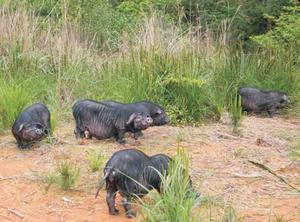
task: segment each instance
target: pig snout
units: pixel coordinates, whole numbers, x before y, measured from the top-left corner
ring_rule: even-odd
[[[151,125],[153,123],[153,119],[149,116],[147,116],[145,122],[144,120],[144,125]]]

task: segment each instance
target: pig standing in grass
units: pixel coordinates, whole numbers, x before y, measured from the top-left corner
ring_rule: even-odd
[[[12,127],[12,133],[16,140],[19,148],[23,149],[30,148],[33,143],[40,140],[50,133],[50,112],[45,105],[40,103],[37,103],[30,106],[21,113],[19,115],[15,121]]]
[[[160,193],[162,179],[160,175],[166,175],[168,172],[168,168],[169,162],[173,160],[165,154],[159,154],[152,156],[148,156],[144,153],[135,149],[126,149],[114,153],[107,163],[104,169],[104,176],[99,186],[96,196],[96,198],[105,181],[107,193],[106,199],[110,214],[117,215],[118,211],[115,206],[115,201],[117,190],[123,198],[123,204],[127,217],[131,218],[135,216],[135,214],[132,210],[130,200],[135,197],[143,197],[150,189],[155,189]],[[192,189],[191,179],[190,181],[190,185]]]
[[[278,91],[269,91],[248,87],[244,87],[239,89],[238,93],[241,97],[242,101],[242,109],[248,113],[254,112],[255,113],[259,113],[265,111],[269,114],[270,117],[274,117],[273,116],[277,110],[287,106],[288,102],[289,102],[288,97],[285,93]]]

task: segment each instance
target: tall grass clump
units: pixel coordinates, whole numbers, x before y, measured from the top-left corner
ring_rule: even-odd
[[[25,88],[23,84],[12,83],[8,83],[2,79],[0,79],[0,129],[3,128],[11,127],[13,122],[18,114],[19,113],[21,112],[31,99],[32,97],[31,92]]]
[[[233,127],[233,133],[238,134],[240,133],[240,128],[239,128],[241,125],[242,115],[241,96],[240,96],[237,94],[235,94],[231,100],[229,104],[229,108],[231,123]]]
[[[192,212],[197,203],[196,199],[196,194],[192,190],[190,184],[190,180],[188,172],[188,158],[182,149],[178,149],[177,154],[174,158],[174,162],[170,164],[168,176],[161,175],[162,181],[162,186],[160,194],[156,193],[150,193],[150,200],[141,203],[142,213],[142,221],[146,222],[169,221],[175,222],[179,222],[186,221],[184,222],[200,221]]]
[[[57,113],[57,120],[70,118],[70,108],[77,99],[91,98],[96,100],[113,99],[123,102],[130,102],[147,99],[162,105],[170,116],[174,124],[196,124],[201,122],[218,120],[224,111],[229,111],[231,100],[240,86],[247,86],[284,91],[290,96],[291,108],[295,110],[299,107],[300,81],[298,57],[292,57],[288,51],[279,53],[266,49],[256,49],[247,53],[240,49],[231,49],[228,43],[228,29],[220,30],[216,36],[211,30],[192,26],[182,30],[179,25],[174,23],[154,12],[134,21],[134,28],[125,33],[128,17],[118,23],[111,24],[117,19],[115,15],[109,20],[113,13],[112,8],[107,9],[107,14],[97,13],[98,10],[106,11],[107,4],[103,9],[94,2],[88,3],[77,3],[65,1],[51,2],[41,6],[38,1],[33,1],[31,5],[17,4],[12,8],[2,6],[0,10],[0,66],[0,82],[2,91],[6,92],[5,96],[0,98],[0,112],[4,114],[0,123],[0,128],[8,128],[14,117],[24,106],[37,101],[43,102],[50,107],[53,112]],[[95,18],[108,22],[102,27]]]
[[[75,165],[67,161],[61,161],[63,162],[58,162],[56,168],[57,176],[56,180],[57,182],[63,190],[69,190],[75,183],[79,176],[80,171],[78,167]]]

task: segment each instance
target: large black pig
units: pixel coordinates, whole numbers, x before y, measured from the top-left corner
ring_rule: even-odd
[[[123,198],[122,202],[127,216],[130,218],[135,216],[135,214],[132,210],[130,202],[132,198],[137,196],[142,197],[151,189],[155,189],[160,193],[161,183],[161,176],[158,174],[166,175],[168,170],[168,165],[171,160],[171,158],[163,154],[159,154],[152,156],[148,156],[144,153],[135,149],[126,149],[114,153],[107,163],[104,169],[104,175],[97,191],[96,198],[104,182],[106,183],[107,194],[106,199],[110,214],[117,215],[118,211],[115,206],[115,201],[117,190]]]
[[[265,111],[269,114],[270,117],[273,117],[277,110],[287,106],[288,102],[289,102],[287,94],[284,93],[279,91],[270,91],[262,90],[250,87],[244,87],[239,89],[238,93],[241,97],[242,101],[242,109],[248,113],[254,112],[255,113],[259,113]]]
[[[76,127],[74,132],[77,138],[80,137],[94,137],[98,139],[104,139],[114,137],[118,143],[122,144],[125,143],[124,134],[129,131],[133,132],[145,129],[151,125],[153,121],[149,115],[142,113],[130,113],[93,100],[80,100],[75,103],[73,107],[73,115],[76,122]]]
[[[106,101],[102,101],[102,103],[115,107],[123,111],[131,113],[139,112],[140,113],[144,113],[150,115],[153,120],[152,126],[159,126],[167,124],[170,122],[170,118],[167,115],[162,107],[157,104],[153,103],[149,101],[141,101],[133,103],[126,104],[118,102],[111,100],[104,100]],[[141,135],[142,135],[141,131],[136,131],[134,135],[135,139],[136,138]]]
[[[12,133],[16,140],[19,148],[23,149],[30,148],[33,143],[40,140],[50,133],[50,112],[45,105],[40,103],[37,103],[32,105],[27,108],[21,113],[19,115],[15,121],[12,127]]]

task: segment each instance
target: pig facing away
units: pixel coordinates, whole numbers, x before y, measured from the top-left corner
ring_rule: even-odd
[[[160,192],[162,179],[159,173],[165,176],[168,172],[168,168],[169,162],[173,160],[168,156],[163,154],[159,154],[152,156],[148,156],[144,153],[135,149],[126,149],[114,153],[107,163],[104,169],[104,176],[101,182],[106,183],[106,189],[107,193],[106,197],[109,213],[113,215],[117,215],[118,211],[115,206],[116,193],[119,192],[123,199],[122,203],[128,218],[135,217],[135,213],[132,210],[130,201],[137,196],[142,198],[150,189],[155,189]],[[97,191],[96,198],[102,186],[100,185]],[[190,179],[190,185],[192,189],[192,184]]]
[[[12,127],[12,133],[16,140],[19,148],[23,149],[31,147],[33,143],[42,139],[46,136],[50,134],[50,112],[47,107],[43,104],[39,103],[35,103],[27,108],[22,112],[19,115],[16,119]]]
[[[162,107],[157,104],[154,103],[149,101],[141,101],[133,103],[130,103],[126,104],[111,100],[104,100],[106,101],[101,101],[101,102],[110,106],[115,107],[121,110],[122,111],[132,113],[144,113],[149,115],[153,120],[152,126],[159,126],[164,125],[170,123],[170,119],[167,115]],[[141,131],[140,130],[135,132],[134,137],[136,138],[142,135]]]
[[[255,113],[260,113],[264,111],[268,113],[270,117],[273,117],[277,110],[285,107],[288,103],[289,102],[288,97],[285,93],[278,91],[269,91],[248,87],[243,87],[238,90],[238,94],[241,96],[242,102],[242,109],[248,113],[254,112]]]
[[[152,123],[152,118],[146,114],[140,113],[131,113],[122,111],[114,107],[98,102],[91,100],[80,100],[75,103],[73,107],[73,115],[76,123],[76,127],[74,132],[76,137],[94,137],[98,139],[104,139],[114,137],[118,143],[122,144],[125,143],[124,134],[129,131],[142,130],[148,128]]]

